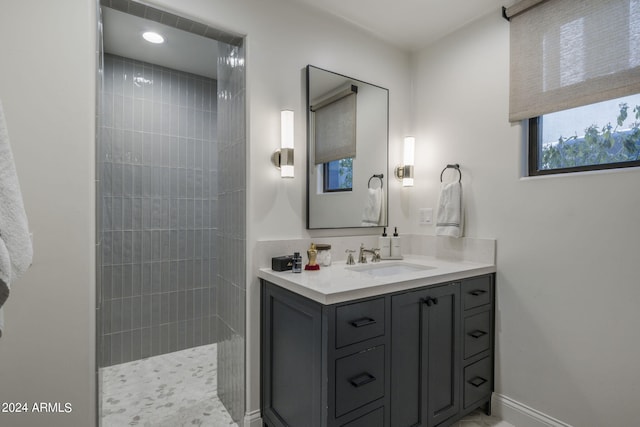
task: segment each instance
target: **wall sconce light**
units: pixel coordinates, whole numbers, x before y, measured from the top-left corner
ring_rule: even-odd
[[[290,110],[281,110],[281,148],[277,150],[272,154],[271,159],[272,163],[279,169],[283,178],[294,178],[294,112]]]
[[[402,181],[402,186],[407,187],[413,186],[414,182],[414,168],[415,146],[415,138],[409,136],[404,138],[404,154],[403,159],[404,165],[396,167],[395,172],[395,177]]]

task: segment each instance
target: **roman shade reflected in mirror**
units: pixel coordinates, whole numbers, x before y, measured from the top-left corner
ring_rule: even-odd
[[[356,140],[357,86],[348,84],[346,88],[339,88],[312,101],[310,109],[314,116],[315,158],[315,164],[321,164],[346,158],[356,157]]]

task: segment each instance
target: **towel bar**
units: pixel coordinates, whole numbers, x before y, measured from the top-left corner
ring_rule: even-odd
[[[442,171],[440,177],[440,182],[443,182],[443,175],[446,170],[446,169],[450,168],[455,169],[458,171],[459,175],[459,182],[461,182],[462,175],[460,169],[460,165],[458,164],[448,164]]]
[[[372,179],[374,178],[378,178],[380,181],[381,188],[383,188],[383,182],[384,174],[375,174],[369,179],[368,184],[368,188],[371,188],[370,185]]]

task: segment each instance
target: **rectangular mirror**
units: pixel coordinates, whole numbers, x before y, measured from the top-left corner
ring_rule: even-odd
[[[307,229],[343,228],[387,226],[388,202],[388,89],[309,65],[307,69],[307,129],[308,135],[307,154]]]

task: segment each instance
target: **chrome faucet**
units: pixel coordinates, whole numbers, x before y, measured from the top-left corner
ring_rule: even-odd
[[[372,254],[371,262],[375,263],[380,261],[381,260],[380,253],[380,249],[378,248],[369,249],[365,249],[364,244],[361,243],[359,255],[359,263],[367,263],[366,253],[368,253]]]

